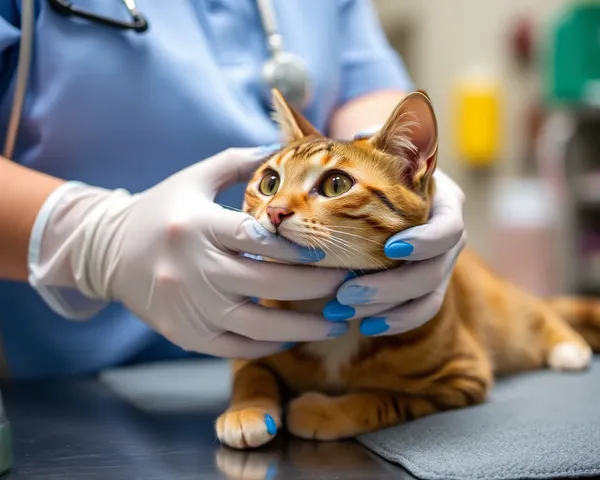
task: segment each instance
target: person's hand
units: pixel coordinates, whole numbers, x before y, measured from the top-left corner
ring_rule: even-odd
[[[321,315],[275,310],[255,304],[250,297],[284,300],[312,299],[334,294],[343,280],[343,272],[300,265],[287,265],[253,260],[242,256],[242,252],[296,264],[313,262],[321,258],[322,253],[298,247],[269,233],[252,216],[224,208],[213,202],[217,193],[228,186],[247,179],[264,158],[264,151],[257,149],[229,149],[179,172],[144,192],[132,195],[125,191],[111,191],[79,184],[67,184],[47,201],[46,213],[40,213],[35,229],[44,229],[40,252],[33,248],[30,260],[30,282],[56,310],[73,318],[88,317],[110,301],[120,301],[147,324],[184,349],[220,356],[235,357],[256,357],[273,353],[285,347],[287,342],[316,341],[343,334],[348,326],[343,323],[333,325],[323,319]],[[73,310],[72,304],[96,298],[93,308]],[[73,298],[73,292],[84,294],[78,300]]]
[[[390,238],[385,245],[386,257],[408,261],[398,268],[354,278],[344,283],[337,292],[337,299],[329,303],[323,311],[324,317],[333,322],[362,317],[360,329],[364,335],[385,335],[402,333],[419,327],[434,317],[440,309],[455,262],[466,241],[463,218],[464,194],[458,185],[439,169],[435,174],[437,190],[433,200],[431,218],[427,224],[406,230]]]

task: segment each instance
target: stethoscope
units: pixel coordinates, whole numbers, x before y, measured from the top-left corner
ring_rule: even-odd
[[[273,6],[271,0],[257,0],[258,8],[262,24],[266,34],[270,56],[263,66],[262,71],[262,82],[270,88],[264,90],[270,103],[271,88],[277,88],[292,105],[301,110],[308,104],[310,95],[310,81],[304,61],[298,56],[284,49],[283,40],[279,30]],[[47,0],[54,11],[66,16],[74,16],[107,26],[123,30],[131,30],[141,34],[149,29],[149,22],[137,9],[135,0],[122,0],[133,21],[126,22],[99,15],[81,8],[66,0]]]

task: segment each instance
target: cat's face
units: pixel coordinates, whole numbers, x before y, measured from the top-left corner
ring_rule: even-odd
[[[326,257],[318,264],[324,266],[368,270],[385,268],[393,264],[384,254],[384,244],[389,237],[400,231],[427,222],[433,185],[430,178],[435,162],[426,160],[436,156],[432,141],[426,141],[429,150],[424,161],[420,161],[419,146],[410,135],[416,124],[414,119],[408,120],[405,109],[395,111],[379,134],[373,138],[346,142],[338,142],[321,136],[311,126],[286,104],[278,104],[276,96],[276,106],[280,121],[289,143],[269,158],[257,171],[247,187],[243,210],[253,215],[268,230],[298,244],[319,249],[326,253]],[[428,98],[420,93],[417,102],[428,102]]]

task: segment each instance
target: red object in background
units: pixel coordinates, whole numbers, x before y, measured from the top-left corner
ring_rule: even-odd
[[[512,29],[510,41],[513,55],[521,62],[528,63],[531,61],[533,54],[533,26],[531,20],[527,17],[521,17],[515,21]]]

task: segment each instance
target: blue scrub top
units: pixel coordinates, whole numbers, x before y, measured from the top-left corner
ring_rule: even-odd
[[[278,130],[271,120],[265,87],[260,81],[260,70],[269,53],[255,0],[137,0],[139,9],[149,21],[148,33],[124,32],[82,20],[64,17],[52,11],[47,0],[37,0],[34,54],[27,96],[14,159],[27,166],[68,180],[76,180],[108,188],[125,188],[132,192],[142,191],[182,168],[229,147],[265,145],[279,140]],[[158,335],[120,305],[112,304],[86,322],[73,322],[53,313],[33,289],[22,283],[0,282],[0,330],[5,358],[13,379],[95,372],[103,368],[137,362],[179,357],[187,354]],[[304,113],[317,127],[326,131],[328,119],[338,106],[355,97],[385,88],[407,90],[413,87],[401,61],[388,45],[368,0],[272,0],[287,49],[301,56],[307,64],[315,94]],[[13,93],[19,36],[20,0],[0,1],[0,132],[5,132]],[[111,17],[128,20],[128,13],[121,0],[73,0],[75,4]],[[218,198],[224,204],[240,207],[244,185],[237,185]]]

